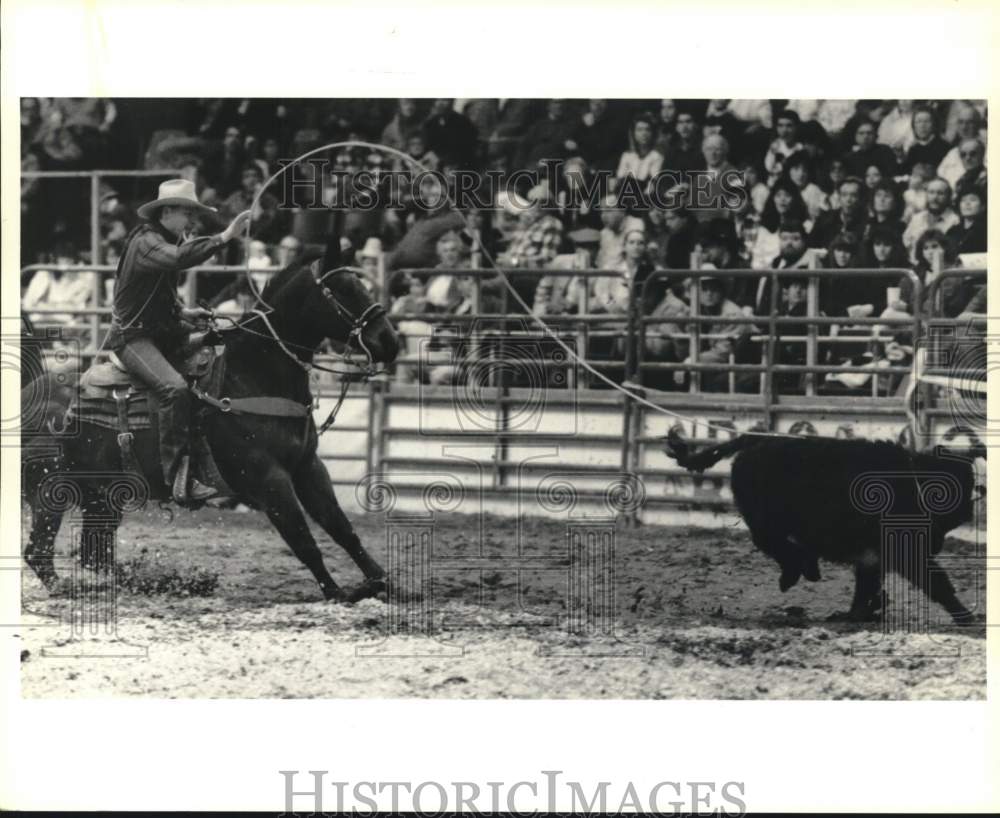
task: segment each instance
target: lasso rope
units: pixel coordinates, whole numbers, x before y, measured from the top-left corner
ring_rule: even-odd
[[[695,428],[700,426],[734,434],[733,429],[667,409],[626,388],[600,372],[583,359],[550,328],[541,318],[533,313],[531,307],[523,300],[502,269],[477,237],[479,251],[521,308],[569,356],[592,375],[635,402],[663,415],[692,423]],[[296,164],[316,154],[346,147],[359,147],[391,154],[414,166],[425,173],[432,174],[431,169],[404,152],[386,145],[357,140],[347,140],[326,145],[310,150],[284,165],[259,188],[250,208],[251,216],[247,223],[245,240],[246,276],[258,302],[266,307],[269,311],[273,309],[265,302],[250,275],[249,256],[250,233],[253,214],[266,188]],[[744,433],[764,437],[799,437],[785,433],[751,431]],[[445,186],[444,192],[451,210],[461,215],[461,211]]]

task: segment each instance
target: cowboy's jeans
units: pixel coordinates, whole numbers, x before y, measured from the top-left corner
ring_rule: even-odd
[[[168,487],[172,485],[174,475],[188,444],[192,397],[186,382],[151,339],[140,336],[128,342],[117,354],[124,366],[150,389],[150,412],[157,411],[161,461],[164,478]]]

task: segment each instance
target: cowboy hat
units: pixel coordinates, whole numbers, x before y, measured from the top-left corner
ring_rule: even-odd
[[[167,206],[181,206],[190,207],[204,214],[217,216],[218,211],[214,208],[206,206],[198,200],[193,182],[185,179],[172,179],[160,183],[157,199],[146,203],[139,207],[137,211],[139,217],[147,220],[155,217],[155,213],[161,208]]]

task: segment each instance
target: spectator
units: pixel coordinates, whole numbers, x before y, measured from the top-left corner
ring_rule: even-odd
[[[574,314],[584,311],[582,302],[583,292],[587,286],[587,280],[573,276],[559,275],[547,275],[541,279],[535,292],[532,311],[537,316]],[[557,255],[549,265],[550,269],[560,271],[594,268],[600,237],[599,231],[591,228],[582,228],[568,233],[575,249],[575,253]]]
[[[562,164],[562,188],[559,192],[556,202],[560,219],[566,232],[584,228],[600,228],[600,216],[594,204],[594,186],[597,181],[584,159],[580,157],[572,157]]]
[[[743,319],[744,314],[740,307],[726,297],[726,287],[723,279],[709,275],[699,278],[699,293],[698,316],[716,317],[716,322],[700,323],[701,344],[696,356],[691,349],[690,335],[694,332],[694,324],[683,320],[694,313],[688,305],[670,290],[653,312],[651,316],[670,319],[661,324],[650,324],[647,329],[646,350],[652,357],[662,360],[706,364],[728,364],[731,356],[739,363],[746,348],[753,327],[746,323],[734,323],[732,319]],[[729,381],[729,373],[718,372],[701,372],[701,386],[703,391],[724,391]],[[683,386],[689,373],[678,369],[674,374],[675,385]]]
[[[221,148],[221,154],[214,158],[210,158],[205,168],[206,183],[218,191],[221,197],[225,198],[239,189],[241,185],[242,173],[246,166],[246,159],[242,133],[235,127],[227,127]]]
[[[847,178],[846,167],[842,159],[838,158],[831,158],[825,165],[823,174],[818,183],[819,187],[828,195],[828,210],[833,210],[839,208],[839,185]]]
[[[878,141],[892,148],[897,155],[905,156],[915,139],[913,123],[913,100],[896,100],[894,105],[881,120],[878,130]]]
[[[810,331],[810,323],[805,320],[801,323],[775,324],[776,340],[774,348],[774,363],[789,366],[803,366],[808,364],[808,345],[806,339]],[[808,278],[781,278],[781,293],[776,315],[782,318],[799,317],[804,319],[808,317]],[[780,394],[802,394],[805,390],[805,383],[809,375],[806,373],[782,372],[774,375],[774,387]],[[829,331],[827,327],[817,326],[816,331],[817,335],[827,335]],[[820,358],[814,363],[821,364],[826,362],[823,356],[816,356]],[[820,309],[816,316],[825,318],[825,313]]]
[[[590,99],[587,108],[575,125],[565,147],[571,154],[578,154],[591,166],[599,171],[611,171],[624,148],[626,140],[621,123],[617,118],[609,115],[607,99]]]
[[[486,141],[487,157],[491,164],[507,168],[519,151],[522,138],[534,116],[538,101],[526,99],[498,99],[491,129],[485,132],[489,134]]]
[[[361,250],[356,253],[356,260],[361,271],[360,276],[366,288],[375,300],[381,300],[381,290],[383,250],[381,239],[377,237],[368,237]]]
[[[657,142],[655,147],[661,154],[665,155],[665,151],[662,146],[661,140],[673,134],[675,129],[678,113],[678,107],[676,101],[672,99],[661,100]]]
[[[760,170],[753,161],[746,161],[740,167],[745,189],[748,189],[748,203],[753,213],[758,216],[762,214],[770,194],[770,188],[760,180]]]
[[[770,116],[770,110],[765,101],[751,101],[752,105],[744,111],[741,106],[742,101],[734,101],[726,99],[715,99],[709,101],[702,125],[702,138],[717,135],[725,139],[731,153],[737,158],[742,158],[744,154],[743,136],[750,129],[760,129],[762,125]],[[734,105],[747,119],[741,119],[733,110]],[[753,110],[756,103],[762,103],[757,110]],[[766,127],[770,127],[769,121]]]
[[[955,317],[961,313],[971,297],[970,287],[960,278],[951,277],[943,279],[938,289],[938,305],[932,303],[929,287],[942,270],[954,267],[957,261],[952,244],[940,229],[929,229],[921,235],[915,246],[916,262],[913,271],[923,285],[923,303],[921,307],[923,315],[937,315],[945,317]],[[914,306],[914,289],[910,276],[902,276],[899,282],[900,301],[890,306],[892,312],[898,314],[912,314]]]
[[[764,166],[769,175],[769,182],[772,182],[782,175],[786,166],[786,161],[794,154],[803,151],[804,147],[798,138],[798,131],[800,120],[798,114],[791,110],[785,109],[776,116],[775,121],[776,139],[771,143],[764,160]]]
[[[61,270],[57,267],[74,266],[77,262],[71,247],[65,244],[55,249],[55,267],[50,270],[38,270],[31,278],[21,298],[21,309],[34,324],[59,324],[69,328],[79,326],[79,318],[73,313],[93,306],[94,284],[93,273],[76,270]],[[66,309],[66,313],[39,313],[30,311],[38,308],[55,309]]]
[[[949,146],[938,134],[934,114],[929,107],[921,106],[914,110],[912,121],[913,140],[907,152],[902,168],[907,173],[911,172],[914,165],[918,163],[926,163],[936,168],[942,161],[949,150]]]
[[[809,234],[809,243],[811,247],[818,248],[827,247],[836,235],[843,232],[848,232],[861,237],[866,233],[869,218],[866,198],[864,196],[864,183],[858,178],[850,175],[840,183],[838,190],[839,207],[821,213]]]
[[[381,143],[401,151],[407,150],[411,136],[420,134],[422,124],[417,108],[417,100],[400,98],[397,103],[397,110],[391,121],[386,125],[381,134]]]
[[[558,218],[546,212],[540,201],[522,201],[516,203],[515,207],[519,212],[517,216],[517,228],[503,257],[503,262],[512,266],[531,268],[545,267],[558,253],[563,237],[563,227]]]
[[[563,159],[567,154],[566,143],[571,140],[573,122],[566,114],[566,106],[564,101],[559,99],[548,100],[546,117],[533,123],[524,134],[518,161],[519,168],[535,169],[543,159]]]
[[[283,237],[277,247],[277,267],[283,269],[298,261],[302,253],[302,244],[296,236],[290,234]]]
[[[644,186],[659,173],[663,165],[663,156],[654,148],[655,120],[649,114],[641,114],[633,119],[629,132],[630,149],[622,153],[616,173],[616,178],[621,182],[626,176],[632,176]]]
[[[847,173],[852,176],[863,177],[870,166],[874,165],[879,169],[884,177],[893,177],[896,173],[898,164],[896,157],[890,147],[876,143],[876,126],[873,122],[863,120],[857,125],[854,135],[854,145],[851,151],[844,154],[843,159]]]
[[[701,150],[701,140],[699,126],[692,112],[682,108],[678,110],[673,134],[657,143],[657,150],[663,154],[663,169],[682,174],[702,167],[704,161]]]
[[[798,190],[806,206],[809,220],[815,221],[821,212],[829,208],[829,199],[827,195],[814,181],[813,162],[806,151],[798,151],[787,158],[784,163],[785,173]]]
[[[439,260],[434,269],[444,271],[431,276],[426,285],[426,296],[428,304],[437,311],[451,315],[467,315],[473,310],[474,288],[469,276],[457,276],[448,271],[455,270],[463,265],[463,246],[456,233],[447,233],[438,240],[436,247]]]
[[[689,211],[683,208],[673,208],[665,210],[652,209],[649,214],[650,228],[648,248],[655,267],[661,269],[687,270],[691,265],[691,256],[696,244],[696,233],[697,223]]]
[[[754,244],[750,249],[752,266],[759,268],[766,266],[779,252],[778,228],[782,222],[789,221],[800,223],[808,230],[812,223],[808,219],[808,211],[798,188],[790,179],[782,178],[777,180],[772,188],[758,227]]]
[[[960,222],[947,231],[947,238],[955,249],[956,254],[971,253],[987,253],[987,228],[985,191],[975,187],[969,187],[958,199]]]
[[[621,274],[620,276],[604,276],[592,278],[589,305],[591,314],[608,314],[625,316],[628,314],[630,293],[634,286],[641,285],[652,270],[652,266],[646,258],[646,239],[644,230],[630,230],[625,233],[622,255],[612,269]],[[625,324],[620,325],[602,325],[599,329],[620,332],[625,329]]]
[[[944,179],[936,178],[926,184],[926,209],[913,215],[903,234],[903,244],[911,253],[911,260],[918,263],[919,257],[916,245],[921,236],[928,230],[935,230],[945,233],[960,222],[959,218],[951,207],[952,190]]]
[[[706,222],[716,218],[732,219],[736,208],[730,204],[731,191],[741,185],[735,167],[728,162],[729,144],[722,135],[709,135],[703,140],[702,153],[705,161],[704,172],[709,179],[709,184],[699,183],[694,190],[689,190],[688,195],[694,203],[694,215],[701,222]],[[727,174],[727,186],[722,185],[723,174]]]
[[[769,266],[773,269],[809,269],[815,265],[815,255],[806,245],[806,232],[803,223],[789,220],[778,227],[779,248],[778,253]],[[771,295],[772,277],[766,274],[758,280],[752,306],[753,315],[768,316],[771,312]]]
[[[422,127],[427,147],[443,160],[454,164],[463,169],[470,169],[476,167],[476,153],[478,142],[478,137],[475,127],[468,118],[452,109],[453,99],[435,99],[430,114]]]
[[[904,229],[904,225],[900,217],[903,203],[898,191],[894,185],[887,181],[883,181],[872,189],[870,197],[870,210],[871,216],[868,227],[869,231],[877,227],[883,227],[894,231],[901,236]]]
[[[973,139],[980,140],[980,131],[982,124],[982,117],[976,108],[963,103],[956,118],[957,137],[954,143],[954,147],[945,155],[937,169],[937,175],[945,180],[953,187],[957,184],[959,180],[968,170],[961,157],[961,146],[963,142]]]
[[[889,181],[884,177],[880,168],[875,165],[870,165],[866,170],[863,179],[865,185],[869,192],[873,191],[875,187],[883,183],[883,181]]]
[[[978,139],[965,139],[958,146],[960,159],[965,173],[954,183],[955,199],[959,200],[965,192],[977,189],[985,200],[987,189],[987,175],[985,165],[985,145]]]
[[[405,147],[405,153],[414,161],[408,161],[400,157],[396,159],[395,170],[415,176],[423,172],[423,169],[434,171],[439,169],[441,162],[440,158],[433,151],[428,150],[424,135],[420,133],[414,133],[408,137]]]
[[[885,288],[893,280],[853,275],[847,275],[842,278],[826,279],[821,286],[820,305],[827,315],[855,318],[864,318],[880,314],[885,307]],[[862,250],[858,237],[849,233],[842,233],[833,240],[828,250],[824,265],[828,269],[856,269],[861,266]]]
[[[264,191],[257,202],[252,217],[252,235],[266,242],[276,242],[284,232],[285,224],[279,209],[278,200],[268,191]],[[241,212],[250,208],[262,186],[264,181],[261,169],[257,164],[251,162],[244,167],[241,177],[241,187],[227,198],[221,207],[221,213],[224,218],[231,219]]]
[[[909,267],[909,260],[901,239],[901,234],[893,226],[879,225],[873,225],[868,235],[862,255],[861,262],[862,267],[880,269]]]
[[[935,172],[932,166],[926,164],[918,163],[912,170],[908,179],[907,188],[903,193],[904,208],[903,221],[907,223],[911,220],[914,214],[926,209],[926,184],[935,178]]]
[[[600,215],[603,226],[601,232],[600,247],[597,259],[597,269],[613,269],[622,256],[624,248],[624,235],[631,230],[641,230],[644,226],[642,220],[633,216],[627,216],[625,208],[620,205],[616,196],[609,193],[602,201]]]

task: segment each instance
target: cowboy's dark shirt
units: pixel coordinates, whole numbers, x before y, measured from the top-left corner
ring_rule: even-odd
[[[129,341],[142,336],[150,337],[158,343],[170,343],[182,335],[179,314],[182,305],[176,295],[180,272],[208,260],[223,243],[220,236],[200,237],[181,242],[179,238],[160,225],[147,222],[137,227],[129,240],[119,263],[116,278],[112,323],[105,347],[113,351],[119,350]]]

